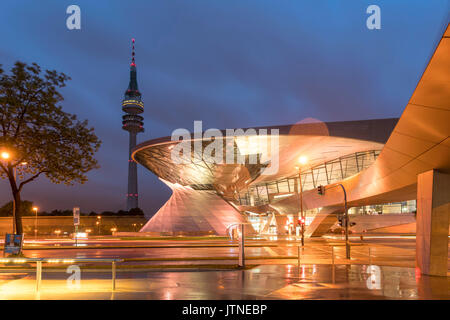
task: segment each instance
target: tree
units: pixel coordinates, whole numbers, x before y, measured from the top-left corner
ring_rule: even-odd
[[[20,206],[19,204],[20,209],[20,212],[21,216],[27,216],[34,215],[34,213],[32,210],[33,206],[33,202],[25,200],[22,200]],[[13,206],[13,202],[9,201],[1,207],[0,208],[0,217],[7,217],[12,216]]]
[[[130,214],[128,215],[135,215],[140,216],[138,215],[142,216],[144,215],[144,211],[143,213],[142,209],[138,208],[134,208],[130,209],[128,213]]]
[[[35,63],[29,65],[17,61],[9,74],[5,74],[0,65],[0,150],[4,159],[0,163],[0,174],[3,179],[8,179],[15,204],[15,216],[16,232],[22,234],[20,193],[25,185],[33,181],[41,175],[45,175],[52,183],[63,183],[69,185],[87,182],[86,172],[99,167],[93,156],[99,148],[101,143],[95,134],[93,128],[88,128],[88,121],[79,121],[76,116],[63,111],[59,103],[64,100],[58,89],[63,88],[70,78],[66,75],[53,70],[42,72],[40,66]]]

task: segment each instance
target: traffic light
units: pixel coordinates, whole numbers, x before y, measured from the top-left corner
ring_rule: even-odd
[[[323,187],[325,186],[319,185],[317,189],[318,189],[318,194],[320,195],[324,195],[325,188]]]
[[[340,227],[345,227],[345,220],[346,220],[344,215],[339,214],[337,218],[338,218],[338,223]]]

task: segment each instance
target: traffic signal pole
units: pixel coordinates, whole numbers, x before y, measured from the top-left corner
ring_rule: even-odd
[[[346,258],[349,259],[350,259],[350,247],[348,234],[349,234],[348,230],[349,222],[348,210],[347,201],[347,196],[346,191],[343,185],[341,184],[337,184],[342,188],[344,195],[344,201],[345,217],[344,222],[345,220],[345,232],[346,252]]]
[[[347,200],[347,196],[345,188],[342,184],[339,183],[328,187],[331,188],[336,186],[340,186],[344,194],[344,208],[345,212],[344,217],[345,229],[345,233],[346,253],[346,259],[350,259],[351,255],[350,251],[349,236],[348,238],[349,230],[348,231],[349,221],[348,211]],[[319,186],[318,187],[318,193],[323,196],[325,189],[325,187],[321,185]]]

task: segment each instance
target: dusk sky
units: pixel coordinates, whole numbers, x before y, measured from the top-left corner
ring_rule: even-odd
[[[129,80],[129,65],[131,58],[131,38],[136,38],[136,61],[139,87],[145,104],[144,121],[145,132],[138,135],[138,142],[169,135],[177,128],[193,129],[193,120],[203,120],[203,128],[236,128],[297,123],[306,118],[334,121],[400,117],[448,22],[449,0],[415,1],[361,1],[241,0],[79,1],[26,1],[16,0],[0,2],[0,27],[2,38],[0,49],[0,62],[7,73],[15,61],[36,62],[45,69],[55,69],[73,78],[61,92],[65,98],[62,104],[64,110],[88,120],[103,143],[96,156],[102,168],[89,172],[87,184],[72,187],[52,184],[43,177],[25,187],[21,198],[34,202],[41,210],[66,209],[79,206],[82,212],[126,209],[128,133],[121,129],[121,102]],[[150,172],[138,165],[140,206],[148,216],[152,214],[170,197],[170,190]],[[68,30],[66,26],[66,7],[76,3],[81,9],[81,30]],[[381,30],[369,30],[366,26],[366,9],[371,3],[381,7]],[[0,183],[0,205],[12,199],[9,184],[4,179]]]

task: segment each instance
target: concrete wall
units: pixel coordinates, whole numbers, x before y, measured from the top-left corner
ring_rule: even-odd
[[[147,219],[141,216],[128,216],[124,217],[110,216],[103,216],[100,220],[95,216],[81,216],[79,230],[81,233],[87,229],[92,229],[91,235],[102,234],[111,234],[111,228],[115,227],[119,231],[138,231],[146,223]],[[54,230],[61,230],[61,237],[66,232],[69,234],[74,231],[73,220],[73,216],[62,216],[40,217],[38,215],[37,222],[38,235],[55,235]],[[3,239],[4,234],[12,232],[12,217],[0,217],[0,235]],[[27,235],[34,235],[35,217],[28,216],[22,218],[24,233]],[[97,226],[96,224],[97,220],[101,223]],[[136,227],[132,225],[136,223]]]

